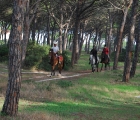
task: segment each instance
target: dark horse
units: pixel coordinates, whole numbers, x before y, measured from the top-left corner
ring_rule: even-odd
[[[108,55],[107,55],[102,52],[101,57],[101,62],[99,63],[102,63],[100,71],[102,70],[103,66],[104,63],[105,65],[105,70],[106,70],[108,65],[109,69],[110,69],[110,61]]]
[[[50,49],[49,53],[51,68],[51,75],[54,76],[55,75],[55,71],[56,67],[58,68],[59,72],[60,76],[61,74],[61,72],[64,66],[64,59],[62,55],[57,56],[59,55],[55,55],[57,54],[53,52],[53,49]]]
[[[97,71],[98,72],[99,61],[99,57],[97,55],[97,64],[95,66],[95,57],[92,55],[91,54],[89,58],[92,69],[92,72],[94,72],[96,67]]]

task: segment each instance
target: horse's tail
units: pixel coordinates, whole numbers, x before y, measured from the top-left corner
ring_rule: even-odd
[[[61,61],[62,70],[63,69],[65,64],[64,63],[64,58],[61,54],[61,56],[59,56],[59,60]]]

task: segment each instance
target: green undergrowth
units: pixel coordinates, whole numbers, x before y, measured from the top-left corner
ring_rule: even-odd
[[[140,76],[140,66],[137,65],[136,75],[127,83],[122,82],[123,69],[113,70],[108,70],[100,72],[89,73],[88,75],[80,77],[64,79],[57,80],[53,81],[37,82],[29,80],[23,81],[22,82],[20,94],[19,108],[18,115],[12,118],[8,117],[0,116],[0,119],[5,120],[40,120],[38,119],[45,120],[140,120],[140,113],[139,115],[140,108],[140,80],[139,82]],[[84,70],[90,70],[90,66],[87,61],[89,55],[84,56],[84,53],[79,62],[76,66],[76,69],[73,68],[73,71]],[[0,106],[1,110],[4,100],[4,96],[6,88],[6,82],[4,82],[4,78],[0,78],[0,87],[3,89],[0,89]],[[119,64],[122,65],[122,63]]]

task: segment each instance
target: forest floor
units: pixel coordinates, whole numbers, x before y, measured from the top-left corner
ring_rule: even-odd
[[[32,80],[36,82],[43,82],[53,80],[67,79],[71,80],[77,78],[77,77],[81,77],[88,76],[90,74],[96,74],[97,71],[95,70],[93,73],[91,70],[77,71],[64,71],[63,69],[61,75],[59,74],[57,70],[56,69],[55,76],[51,76],[51,72],[49,71],[50,72],[46,71],[40,71],[34,70],[32,71],[22,70],[22,81],[27,80]],[[7,78],[8,76],[8,70],[6,66],[0,65],[1,68],[0,73],[1,74],[0,77],[3,73],[3,75],[6,74],[7,74]],[[103,70],[100,72],[104,72],[104,70]]]

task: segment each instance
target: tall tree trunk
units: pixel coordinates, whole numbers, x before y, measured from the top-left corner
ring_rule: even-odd
[[[59,48],[61,54],[62,52],[62,44],[63,46],[62,41],[62,27],[60,27],[59,32]]]
[[[48,17],[47,28],[47,34],[48,32],[47,37],[47,45],[50,45],[50,15],[48,13]]]
[[[95,37],[93,43],[92,48],[94,44],[95,46],[97,44],[98,32],[98,28],[96,26],[95,33]]]
[[[23,36],[22,45],[22,64],[23,66],[26,54],[27,45],[29,40],[29,34],[30,26],[29,19],[29,15],[25,15],[24,24]]]
[[[67,24],[65,29],[64,34],[63,47],[63,51],[67,49],[68,36],[68,32],[69,24]]]
[[[80,41],[79,45],[80,43],[79,48],[79,57],[81,54],[82,49],[84,41],[83,35],[84,37],[84,25],[81,29],[80,36]]]
[[[123,33],[126,20],[126,19],[128,12],[129,9],[133,1],[134,0],[130,0],[129,5],[125,8],[124,13],[124,14],[122,22],[120,29],[118,42],[117,45],[116,54],[115,54],[113,68],[114,70],[117,69],[118,64],[118,60],[121,46],[122,42],[122,37]]]
[[[22,31],[23,27],[24,13],[24,0],[15,0],[14,3],[13,11],[12,22],[12,27],[9,42],[9,76],[7,88],[6,95],[4,103],[2,110],[2,113],[5,114],[12,116],[18,115],[17,114],[18,110],[18,106],[20,94],[21,82],[21,47]]]
[[[109,38],[108,36],[107,47],[108,47],[110,52],[108,53],[111,54],[111,43],[113,35],[112,36],[113,26],[113,22],[111,12],[109,10],[108,14],[109,12],[109,36],[108,34]]]
[[[103,31],[99,31],[98,44],[98,50],[97,48],[98,52],[101,46],[101,38]]]
[[[55,32],[56,22],[54,22],[56,21],[52,22],[51,27],[52,25],[52,29],[51,42],[51,46],[53,46],[53,42],[55,38],[54,37]]]
[[[130,74],[131,79],[133,77],[134,77],[137,65],[139,55],[140,45],[140,37],[139,39],[140,33],[138,33],[138,36],[137,34],[136,41],[136,45],[134,55],[131,69]],[[139,30],[138,32],[139,32],[140,32],[140,27]]]
[[[32,41],[36,42],[35,41],[35,37],[36,31],[36,18],[34,18],[32,24]]]
[[[29,33],[30,35],[29,31],[30,33],[29,29],[30,31],[30,25],[33,19],[35,14],[32,14],[34,15],[30,16],[29,10],[30,12],[29,5],[30,0],[25,0],[26,4],[24,5],[26,5],[26,9],[24,10],[26,10],[25,14],[24,25],[23,37],[22,44],[22,64],[23,66],[26,55],[26,52],[27,46],[29,39]],[[40,0],[37,0],[35,4],[35,6],[33,10],[34,13],[36,12],[39,4]]]
[[[128,82],[130,77],[130,73],[131,61],[132,53],[132,49],[134,38],[134,32],[135,28],[136,18],[137,11],[138,1],[136,0],[134,1],[133,1],[131,13],[131,18],[130,22],[131,20],[129,35],[128,41],[127,44],[126,55],[125,59],[126,57],[125,62],[123,76],[123,80],[121,81],[126,82]]]
[[[89,55],[90,51],[90,47],[91,37],[92,32],[90,32],[89,36],[88,34],[89,37],[87,43],[87,51],[86,51]]]
[[[73,46],[72,51],[71,63],[72,67],[75,63],[77,63],[79,53],[78,44],[78,33],[80,22],[79,18],[77,15],[75,22],[75,28],[74,33],[73,44],[72,42]]]

